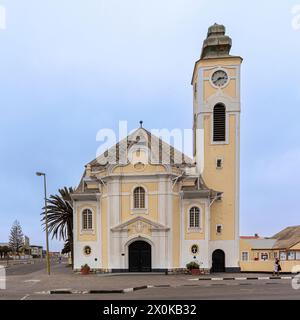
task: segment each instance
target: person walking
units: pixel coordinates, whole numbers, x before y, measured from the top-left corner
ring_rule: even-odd
[[[275,273],[278,277],[281,270],[280,262],[278,258],[276,258],[274,264],[273,276],[275,276]]]

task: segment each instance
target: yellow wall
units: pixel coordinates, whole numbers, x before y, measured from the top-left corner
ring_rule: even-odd
[[[211,208],[211,240],[233,240],[235,237],[235,180],[236,176],[235,171],[236,163],[235,156],[236,140],[235,136],[236,120],[236,115],[229,115],[229,144],[215,145],[211,143],[211,124],[212,126],[211,116],[206,115],[204,121],[205,139],[205,152],[204,159],[205,163],[203,175],[204,180],[208,186],[218,191],[222,191],[223,193],[222,201],[215,201]],[[216,157],[223,157],[223,169],[216,169]],[[221,236],[216,234],[216,224],[222,224],[223,228]]]
[[[210,228],[211,240],[233,240],[236,236],[235,223],[236,219],[235,215],[236,177],[236,167],[238,164],[236,161],[236,153],[237,143],[236,138],[237,120],[235,114],[227,114],[228,118],[228,122],[226,122],[226,128],[229,124],[229,129],[225,132],[229,134],[228,140],[228,144],[212,144],[212,113],[204,115],[204,144],[205,148],[204,159],[204,171],[202,175],[207,186],[215,190],[223,192],[223,196],[222,201],[216,201],[211,208],[211,223]],[[197,99],[203,99],[202,103],[207,101],[220,90],[213,87],[210,81],[211,75],[217,68],[221,67],[226,70],[230,77],[238,77],[237,69],[232,67],[239,67],[242,61],[241,57],[228,57],[226,58],[206,59],[200,60],[196,63],[192,83],[193,85],[198,82],[198,71],[200,67],[204,69],[203,75],[204,79],[202,85],[203,97],[194,94],[194,106],[197,106]],[[229,83],[221,90],[223,94],[232,98],[237,98],[237,87],[236,83],[237,79],[230,79]],[[216,158],[223,157],[223,169],[216,169]],[[216,225],[221,224],[223,228],[221,235],[216,233]]]
[[[244,239],[240,239],[240,260],[242,260],[242,252],[248,252],[248,254],[249,260],[250,260],[254,259],[252,257],[252,249],[249,243]]]
[[[241,271],[246,272],[273,272],[274,264],[274,253],[276,253],[278,258],[280,250],[274,249],[268,249],[262,250],[264,249],[252,249],[250,245],[247,241],[247,239],[240,239],[240,263]],[[281,269],[282,267],[282,272],[288,272],[286,273],[292,272],[292,268],[295,266],[299,266],[300,271],[300,260],[287,260],[285,261],[280,261]],[[249,252],[249,261],[242,261],[242,251]],[[266,261],[260,260],[261,253],[268,253],[270,259]],[[300,249],[298,245],[292,248],[296,249]],[[253,260],[257,257],[259,257],[259,260]]]
[[[113,174],[126,174],[130,173],[138,175],[138,174],[153,173],[159,173],[167,171],[163,165],[151,165],[149,164],[145,165],[143,169],[141,171],[140,167],[138,170],[133,164],[129,164],[125,166],[118,166],[114,169],[113,170]]]
[[[137,215],[145,215],[149,219],[154,221],[158,221],[158,195],[150,193],[157,193],[158,187],[158,182],[149,182],[140,184],[132,182],[126,182],[122,181],[121,186],[122,197],[121,200],[121,222],[127,221],[133,218]],[[140,209],[137,211],[132,209],[132,194],[135,187],[140,185],[147,189],[146,195],[148,203],[148,208],[144,209]]]
[[[290,248],[290,250],[300,250],[300,241],[299,243]]]
[[[173,197],[173,224],[172,229],[173,235],[173,266],[175,267],[179,267],[180,263],[180,199],[179,195],[177,195]]]
[[[189,210],[191,207],[191,205],[189,204],[185,204],[184,207],[184,214],[185,220],[184,218],[185,237],[183,237],[187,240],[204,240],[205,238],[205,213],[206,215],[205,209],[205,205],[195,201],[193,205],[194,207],[194,205],[199,207],[201,211],[200,214],[202,230],[200,232],[198,231],[193,232],[188,230],[189,222]]]
[[[108,268],[108,244],[107,239],[108,239],[107,220],[107,197],[102,197],[101,206],[101,216],[102,222],[101,220],[102,228],[102,267],[104,268]]]
[[[274,260],[270,260],[266,261],[252,261],[244,262],[240,261],[240,265],[242,273],[243,272],[273,272],[274,266]],[[292,268],[300,265],[300,261],[281,261],[280,264],[282,269],[281,272],[288,272],[286,273],[292,272]]]
[[[78,206],[77,207],[77,222],[78,220],[77,227],[77,233],[78,241],[96,241],[97,239],[97,230],[96,211],[96,205],[88,203],[85,203]],[[93,214],[93,232],[91,233],[90,231],[84,232],[81,231],[82,223],[82,211],[86,208],[87,208],[91,210]]]

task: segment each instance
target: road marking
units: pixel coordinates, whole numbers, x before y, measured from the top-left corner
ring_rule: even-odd
[[[28,298],[29,296],[29,294],[26,295],[19,300],[24,300]]]
[[[25,283],[32,282],[34,283],[39,282],[42,280],[34,279],[28,279],[30,280],[26,280],[22,281]]]

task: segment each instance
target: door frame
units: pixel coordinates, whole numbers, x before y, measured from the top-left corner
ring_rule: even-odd
[[[212,258],[212,262],[211,271],[212,273],[225,272],[226,272],[226,255],[224,250],[220,249],[216,249],[212,252],[211,256]],[[223,253],[224,261],[223,270],[221,271],[215,271],[214,268],[214,261],[213,256],[214,258],[214,253],[218,252],[216,251],[221,252]]]
[[[151,272],[152,270],[152,249],[151,244],[143,240],[141,240],[137,239],[139,240],[134,241],[129,244],[128,249],[129,254],[128,255],[128,266],[129,264],[128,271],[131,272],[142,272],[140,273],[147,272]],[[137,248],[136,253],[137,251],[139,256],[141,259],[141,252],[144,252],[147,258],[145,262],[147,263],[144,265],[140,263],[143,261],[139,261],[138,265],[137,266],[139,270],[133,271],[135,270],[130,270],[131,268],[129,267],[134,266],[134,262],[131,266],[130,263],[130,247],[132,247],[136,244],[137,246],[141,246],[141,248]],[[142,270],[145,269],[147,270]]]
[[[129,270],[129,245],[136,241],[143,241],[148,243],[151,247],[151,270],[153,269],[154,263],[154,256],[155,258],[154,252],[155,246],[153,242],[149,239],[145,237],[140,236],[136,237],[136,236],[127,241],[125,245],[125,257],[124,255],[125,268],[128,272]]]

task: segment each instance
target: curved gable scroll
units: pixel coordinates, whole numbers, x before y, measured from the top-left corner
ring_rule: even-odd
[[[164,165],[141,164],[139,167],[139,163],[133,164],[129,163],[131,164],[123,165],[117,165],[111,168],[110,173],[118,175],[119,174],[151,174],[169,172],[168,167]]]

